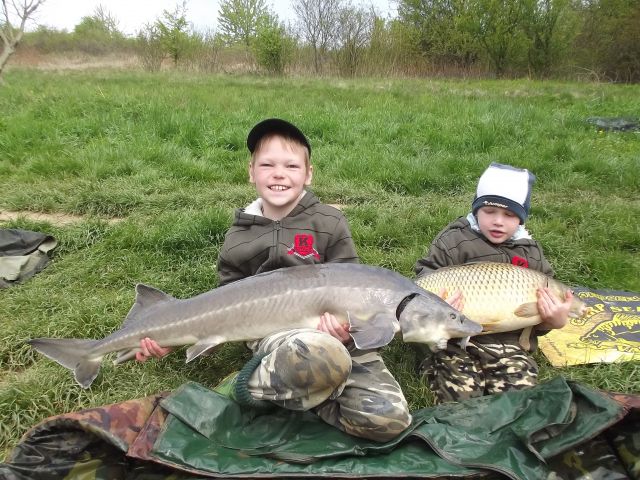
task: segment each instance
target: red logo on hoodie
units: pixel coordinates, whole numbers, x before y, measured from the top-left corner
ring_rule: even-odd
[[[314,239],[313,235],[309,234],[296,234],[294,238],[294,244],[287,252],[288,255],[295,255],[299,257],[304,259],[308,258],[312,256],[319,261],[320,256],[316,249],[313,247]]]
[[[514,265],[527,268],[529,267],[528,261],[524,258],[516,256],[515,255],[512,259],[511,263]]]

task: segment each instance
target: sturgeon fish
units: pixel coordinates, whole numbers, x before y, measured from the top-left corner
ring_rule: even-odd
[[[467,319],[437,296],[426,291],[404,276],[383,268],[356,264],[321,264],[280,269],[246,278],[187,299],[178,299],[144,284],[136,284],[136,300],[119,330],[100,340],[40,338],[27,341],[34,349],[72,371],[78,384],[85,388],[89,387],[98,374],[103,357],[111,352],[118,352],[115,365],[135,357],[141,338],[150,337],[163,347],[191,345],[185,353],[188,363],[223,342],[257,340],[281,330],[309,327],[315,329],[322,313],[331,312],[343,323],[349,322],[351,335],[358,349],[377,348],[388,344],[401,329],[404,341],[425,343],[443,349],[448,339],[468,336],[481,332],[481,327]]]
[[[457,290],[462,292],[464,302],[462,313],[470,319],[482,325],[484,334],[509,331],[532,327],[541,322],[537,306],[536,290],[541,287],[548,287],[558,300],[564,300],[565,292],[569,290],[568,286],[538,271],[506,263],[478,262],[441,268],[417,279],[416,284],[431,292],[438,293],[443,289],[452,294]],[[586,304],[575,295],[569,315],[573,318],[579,318],[588,312]],[[528,337],[529,331],[524,331],[521,340],[521,344]]]

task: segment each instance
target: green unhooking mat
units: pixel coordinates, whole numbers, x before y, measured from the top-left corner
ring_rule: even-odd
[[[258,477],[265,478],[302,477],[357,478],[361,477],[464,478],[509,478],[527,480],[553,478],[593,478],[622,479],[637,478],[640,473],[640,396],[611,394],[593,390],[560,377],[527,390],[510,392],[420,410],[413,413],[414,421],[403,435],[388,443],[378,443],[349,436],[326,424],[311,412],[293,412],[277,408],[267,411],[243,410],[232,400],[195,383],[186,383],[175,392],[50,418],[29,431],[13,451],[7,463],[0,465],[0,478],[16,479],[103,478],[145,478]]]

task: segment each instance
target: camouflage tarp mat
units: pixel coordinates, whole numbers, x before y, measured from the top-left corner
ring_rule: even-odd
[[[477,398],[456,404],[447,404],[415,411],[413,424],[402,436],[386,443],[377,443],[349,436],[324,423],[311,413],[293,412],[277,408],[266,412],[240,409],[232,400],[195,383],[187,383],[174,392],[49,418],[26,433],[4,464],[0,464],[0,478],[10,479],[115,478],[191,478],[214,477],[254,478],[312,477],[347,478],[504,478],[523,479],[562,478],[623,479],[640,478],[640,396],[611,394],[594,390],[559,377],[530,389]]]
[[[580,319],[571,319],[564,328],[550,331],[547,335],[539,337],[539,348],[554,366],[561,367],[572,365],[604,362],[609,363],[636,360],[640,360],[640,293],[610,290],[592,290],[582,287],[575,287],[574,294],[586,303],[590,310],[589,314]]]

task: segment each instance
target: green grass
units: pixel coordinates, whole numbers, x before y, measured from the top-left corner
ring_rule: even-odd
[[[115,72],[62,73],[12,70],[0,92],[0,210],[67,213],[83,216],[83,222],[62,226],[22,219],[2,225],[51,233],[61,242],[49,267],[24,285],[0,291],[0,455],[7,452],[27,429],[46,416],[173,389],[188,379],[211,385],[248,359],[242,345],[225,345],[212,356],[185,366],[183,352],[143,364],[130,362],[115,368],[105,361],[102,373],[89,391],[77,387],[68,371],[30,350],[24,341],[33,337],[102,337],[118,327],[133,302],[135,283],[148,283],[182,299],[216,287],[216,258],[234,208],[248,204],[255,195],[247,180],[246,132],[259,120],[272,115],[290,119],[309,135],[313,150],[314,190],[324,202],[344,205],[362,261],[412,275],[413,264],[439,230],[456,217],[467,213],[478,177],[492,160],[532,169],[537,177],[528,227],[542,244],[561,281],[594,288],[640,291],[640,134],[599,133],[584,120],[592,116],[632,116],[640,113],[640,86],[517,81],[345,80],[278,79]],[[560,374],[599,388],[640,393],[638,362],[553,369],[540,354],[542,380]],[[402,384],[413,409],[432,404],[432,396],[415,375],[415,354],[397,339],[383,354]]]

